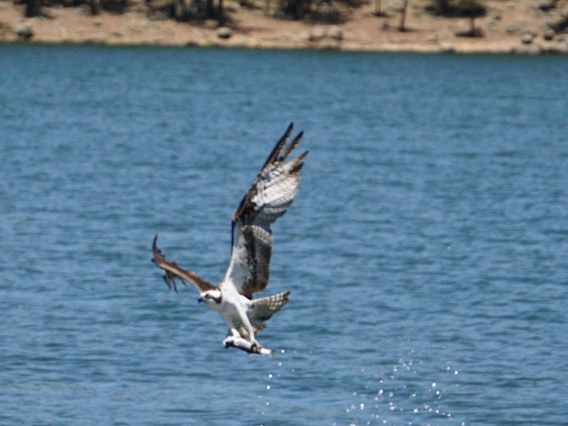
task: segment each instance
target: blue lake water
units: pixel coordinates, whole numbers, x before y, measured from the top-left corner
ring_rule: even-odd
[[[373,54],[3,45],[0,50],[0,424],[15,425],[565,425],[568,417],[568,118],[568,58]],[[275,142],[291,121],[306,132],[300,148],[310,150],[296,202],[276,225],[271,281],[266,294],[292,289],[291,300],[259,336],[260,343],[279,352],[273,357],[252,356],[220,345],[227,332],[219,316],[198,305],[193,287],[169,293],[157,268],[150,262],[152,237],[158,232],[165,255],[214,283],[222,277],[229,255],[231,214]]]

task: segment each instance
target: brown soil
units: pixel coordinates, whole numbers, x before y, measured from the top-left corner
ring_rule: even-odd
[[[228,3],[232,36],[227,39],[217,37],[217,24],[211,21],[200,24],[179,23],[172,20],[150,20],[144,4],[135,4],[124,14],[103,13],[97,16],[89,15],[84,8],[45,8],[48,17],[23,19],[23,5],[15,5],[10,1],[0,0],[0,41],[19,41],[15,31],[19,23],[27,22],[35,33],[28,42],[55,43],[93,43],[113,45],[221,46],[255,48],[279,48],[336,49],[350,51],[390,51],[428,52],[487,53],[533,53],[549,52],[568,53],[568,34],[554,34],[552,40],[544,40],[547,26],[568,17],[568,0],[560,0],[553,10],[545,12],[537,8],[539,0],[490,0],[485,3],[488,7],[487,15],[474,21],[484,36],[478,37],[462,37],[455,34],[469,30],[469,19],[435,17],[424,11],[429,0],[410,0],[404,33],[397,30],[400,14],[393,8],[385,7],[386,17],[373,17],[371,4],[351,9],[341,9],[345,22],[335,25],[319,24],[269,18],[262,10],[240,7],[235,3]]]

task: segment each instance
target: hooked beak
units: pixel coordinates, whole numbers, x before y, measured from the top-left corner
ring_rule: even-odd
[[[198,298],[198,303],[199,303],[203,302],[203,298],[201,297]]]

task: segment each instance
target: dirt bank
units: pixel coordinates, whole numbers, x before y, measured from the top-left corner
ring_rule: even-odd
[[[424,7],[429,3],[424,0],[410,0],[406,22],[406,31],[398,32],[399,13],[385,5],[386,17],[374,17],[371,4],[356,8],[342,10],[345,21],[334,25],[328,25],[269,18],[263,11],[242,7],[235,3],[227,3],[231,19],[228,25],[231,31],[228,38],[222,38],[215,21],[210,21],[200,24],[181,23],[171,20],[150,19],[142,4],[134,5],[123,14],[103,13],[97,16],[90,16],[85,8],[45,8],[47,17],[24,19],[23,6],[0,0],[0,41],[11,42],[23,41],[22,31],[30,30],[34,34],[25,42],[56,43],[94,43],[112,45],[224,46],[232,47],[299,49],[333,49],[353,51],[492,53],[568,53],[568,34],[550,32],[551,26],[568,16],[568,0],[558,1],[555,8],[544,12],[536,0],[487,1],[488,12],[486,16],[475,20],[475,24],[482,31],[483,37],[462,37],[455,34],[469,30],[469,20],[464,18],[439,18],[426,13]]]

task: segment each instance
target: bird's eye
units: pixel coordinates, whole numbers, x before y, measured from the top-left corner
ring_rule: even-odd
[[[211,297],[208,293],[207,295],[206,293],[205,298],[209,299]]]

